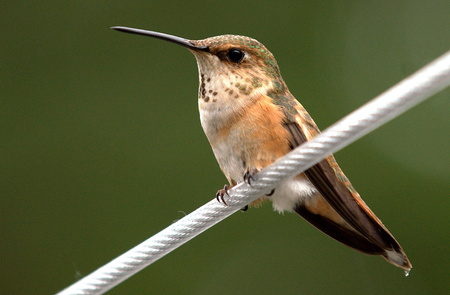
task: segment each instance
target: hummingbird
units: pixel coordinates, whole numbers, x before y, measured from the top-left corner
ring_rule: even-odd
[[[187,48],[195,57],[198,65],[199,77],[198,105],[200,114],[201,124],[220,167],[230,184],[217,192],[217,199],[224,202],[224,197],[232,186],[244,181],[250,184],[255,174],[306,141],[310,140],[321,132],[309,114],[290,92],[280,73],[277,63],[273,55],[263,44],[252,38],[238,35],[222,35],[199,40],[191,40],[163,33],[126,27],[111,27],[115,30],[166,40]],[[311,224],[332,238],[358,251],[371,255],[380,255],[390,263],[405,270],[407,275],[412,267],[403,249],[388,230],[362,199],[338,165],[332,154],[325,159],[298,175],[284,182],[271,192],[249,205],[257,206],[265,200],[270,199],[275,210],[279,212],[295,212]]]

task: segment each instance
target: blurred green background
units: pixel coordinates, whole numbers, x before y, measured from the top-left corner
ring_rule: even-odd
[[[110,26],[121,25],[154,30],[196,39],[228,33],[252,36],[266,45],[275,54],[287,85],[323,129],[450,49],[450,1],[235,1],[191,1],[5,1],[0,6],[0,139],[1,253],[0,294],[53,294],[91,272],[210,200],[226,181],[218,166],[200,125],[197,107],[198,72],[194,57],[185,49],[159,40],[129,35],[110,30]],[[262,208],[237,213],[113,289],[111,294],[449,294],[449,127],[449,93],[448,89],[336,154],[339,163],[363,198],[383,221],[405,249],[414,267],[408,279],[401,271],[380,258],[362,255],[330,239],[293,214],[278,215],[267,202]]]

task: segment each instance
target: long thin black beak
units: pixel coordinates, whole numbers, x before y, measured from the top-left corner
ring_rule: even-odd
[[[111,27],[111,29],[112,29],[123,32],[134,34],[147,36],[164,40],[177,44],[192,50],[197,50],[209,52],[209,48],[206,46],[196,46],[189,42],[189,40],[179,37],[167,34],[151,31],[132,28],[119,26]]]

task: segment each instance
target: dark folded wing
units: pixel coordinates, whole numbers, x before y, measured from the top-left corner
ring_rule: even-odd
[[[315,214],[310,210],[306,204],[299,204],[294,210],[312,224],[330,236],[343,243],[349,246],[369,254],[382,254],[388,261],[406,269],[410,269],[410,264],[405,255],[401,247],[387,229],[364,202],[345,176],[340,169],[333,156],[331,156],[303,172],[335,212],[340,216],[354,229],[354,232],[342,226],[325,216]],[[291,133],[291,144],[293,148],[312,138],[315,134],[308,133],[311,129],[301,129],[299,122],[285,122],[285,128]],[[316,125],[312,122],[308,124],[301,124],[307,127]],[[394,255],[387,253],[391,253],[395,251]]]

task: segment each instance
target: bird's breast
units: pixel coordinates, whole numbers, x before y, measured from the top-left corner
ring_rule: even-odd
[[[234,106],[218,108],[202,108],[200,104],[200,114],[202,126],[222,170],[227,177],[229,181],[233,180],[237,182],[241,181],[245,171],[260,170],[288,152],[290,150],[289,143],[288,133],[282,124],[282,115],[279,109],[268,99],[264,97],[254,97],[252,102],[247,101],[247,105],[238,109]]]

